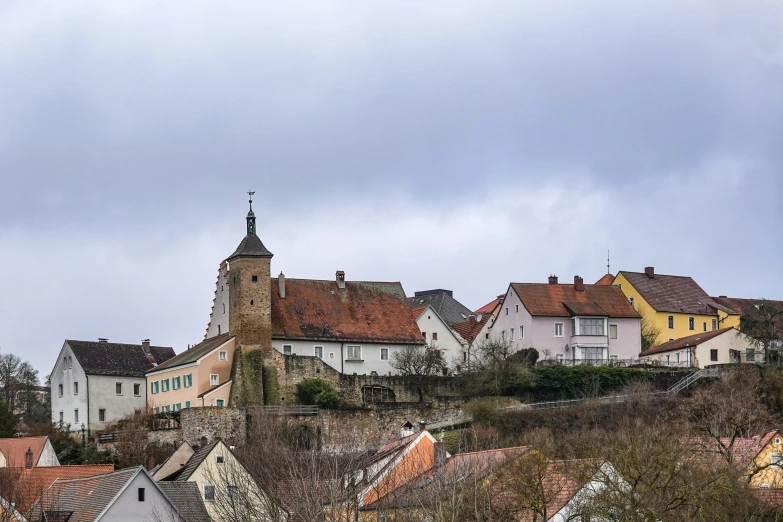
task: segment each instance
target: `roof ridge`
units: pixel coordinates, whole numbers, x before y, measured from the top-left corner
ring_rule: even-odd
[[[523,445],[524,446],[517,446],[505,448],[498,448],[486,450],[482,450],[470,452],[458,453],[452,455],[452,459],[458,456],[472,455],[484,453],[513,450],[516,449],[528,449],[531,447]]]

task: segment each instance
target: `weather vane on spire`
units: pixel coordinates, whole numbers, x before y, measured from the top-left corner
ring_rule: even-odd
[[[252,197],[255,193],[255,191],[249,191],[247,192],[250,197],[249,201],[250,207],[250,211],[252,211]]]

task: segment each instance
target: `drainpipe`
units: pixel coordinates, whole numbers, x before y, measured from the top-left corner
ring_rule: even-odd
[[[340,350],[341,358],[341,374],[344,374],[344,356],[343,352],[344,346],[344,342],[342,342],[341,345],[341,352]]]
[[[85,373],[86,382],[87,404],[87,432],[89,435],[90,431],[90,407],[89,400],[90,402],[89,385],[89,376]]]

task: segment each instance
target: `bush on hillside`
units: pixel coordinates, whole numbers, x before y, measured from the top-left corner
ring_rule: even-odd
[[[315,405],[325,409],[336,409],[340,407],[341,399],[338,393],[333,389],[329,383],[322,379],[318,378],[306,379],[297,384],[296,396],[299,403],[305,405]]]
[[[518,396],[523,396],[532,402],[555,400],[577,399],[602,396],[617,392],[627,386],[634,383],[651,381],[655,374],[648,370],[619,367],[601,366],[576,366],[546,365],[533,368],[535,379],[535,386],[515,390]]]

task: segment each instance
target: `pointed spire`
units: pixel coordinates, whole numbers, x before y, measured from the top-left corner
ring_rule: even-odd
[[[249,191],[247,192],[250,197],[249,202],[249,211],[246,219],[247,221],[247,235],[249,236],[256,235],[256,228],[255,217],[254,213],[252,209],[252,196],[256,193],[253,191]]]
[[[247,232],[245,237],[232,255],[227,258],[229,262],[238,257],[260,257],[271,258],[273,255],[263,244],[257,235],[256,228],[256,219],[252,207],[252,196],[256,193],[253,191],[246,192],[250,196],[249,203],[250,207],[246,218],[247,224]]]

